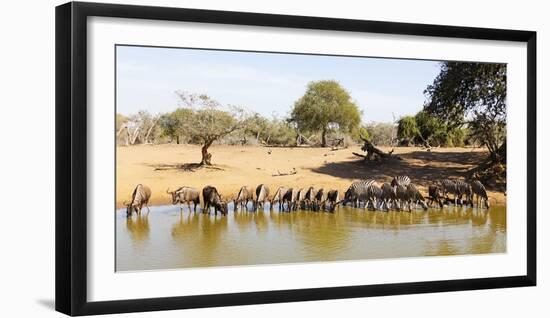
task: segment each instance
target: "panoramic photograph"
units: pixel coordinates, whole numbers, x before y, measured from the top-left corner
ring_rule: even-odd
[[[380,259],[506,253],[506,118],[507,64],[460,61],[440,61],[388,58],[116,45],[116,121],[112,128],[116,144],[115,271],[131,271]]]

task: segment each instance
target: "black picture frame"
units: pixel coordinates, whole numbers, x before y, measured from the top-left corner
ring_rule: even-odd
[[[69,315],[85,315],[255,304],[392,295],[440,292],[526,286],[536,286],[536,32],[511,30],[387,22],[236,12],[161,7],[71,2],[56,7],[56,218],[56,289],[55,304],[56,310]],[[86,66],[87,62],[87,18],[92,16],[157,20],[180,21],[259,26],[377,33],[390,34],[525,42],[527,46],[527,158],[526,168],[527,188],[527,204],[525,213],[527,220],[527,273],[523,276],[501,277],[339,287],[190,296],[87,302],[87,222],[86,218],[87,196],[87,82]]]

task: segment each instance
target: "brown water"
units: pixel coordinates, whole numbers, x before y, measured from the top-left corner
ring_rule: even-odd
[[[341,208],[335,213],[301,211],[289,213],[266,210],[262,212],[231,212],[226,216],[218,216],[182,211],[176,206],[156,206],[139,218],[136,214],[128,220],[124,211],[118,209],[116,219],[116,271],[243,265],[289,263],[429,256],[436,255],[455,255],[506,252],[506,207],[491,207],[490,211],[455,207],[411,212],[377,212],[360,209]]]

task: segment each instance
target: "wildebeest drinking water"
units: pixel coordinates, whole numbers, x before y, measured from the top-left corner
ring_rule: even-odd
[[[266,201],[269,201],[269,195],[270,191],[268,186],[263,184],[260,184],[256,189],[256,200],[254,203],[254,211],[256,211],[259,207],[263,208]]]
[[[200,204],[200,198],[199,191],[195,188],[191,187],[183,186],[174,191],[170,191],[167,188],[166,192],[171,195],[172,199],[172,205],[181,204],[181,209],[183,209],[183,204],[187,203],[189,211],[191,211],[190,203],[193,202],[194,206],[194,212],[196,212],[197,208]]]
[[[204,206],[203,213],[210,213],[210,207],[214,207],[215,216],[219,210],[222,215],[226,215],[228,210],[227,203],[223,201],[220,195],[215,187],[207,186],[203,188],[203,194]]]
[[[150,210],[148,204],[151,196],[151,192],[150,188],[139,183],[134,190],[132,194],[132,199],[130,203],[124,203],[127,208],[127,217],[131,217],[134,211],[140,216],[143,205],[147,207],[149,213]]]
[[[335,189],[328,191],[327,196],[326,202],[328,202],[328,211],[330,212],[334,212],[336,208],[336,207],[340,202],[340,195],[338,190],[333,190]]]
[[[434,202],[438,204],[441,209],[443,207],[443,203],[442,201],[443,197],[441,189],[441,187],[437,185],[430,185],[428,188],[428,205],[431,206]]]
[[[253,191],[246,186],[243,186],[239,191],[236,198],[233,201],[235,210],[239,208],[243,208],[247,209],[248,202],[251,201],[254,203],[253,196]]]
[[[285,187],[279,187],[273,196],[270,201],[270,209],[273,209],[274,203],[278,203],[279,209],[280,210],[282,210],[282,206],[284,198],[285,193],[287,192],[287,188]]]
[[[289,188],[286,192],[283,197],[283,207],[286,202],[288,212],[297,210],[297,208],[298,190],[294,188]]]

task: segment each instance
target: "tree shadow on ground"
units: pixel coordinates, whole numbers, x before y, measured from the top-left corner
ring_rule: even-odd
[[[219,166],[211,165],[202,165],[199,163],[185,163],[183,164],[145,164],[148,166],[153,167],[155,171],[172,170],[182,171],[187,172],[194,172],[201,169],[213,170],[224,171],[225,169]]]
[[[416,185],[427,186],[442,179],[463,179],[470,168],[486,159],[486,154],[478,152],[430,152],[416,151],[398,155],[404,160],[398,160],[376,161],[366,163],[362,160],[352,161],[326,163],[319,167],[310,170],[314,172],[352,180],[363,179],[374,179],[380,182],[390,182],[393,176],[402,175],[408,175]]]

